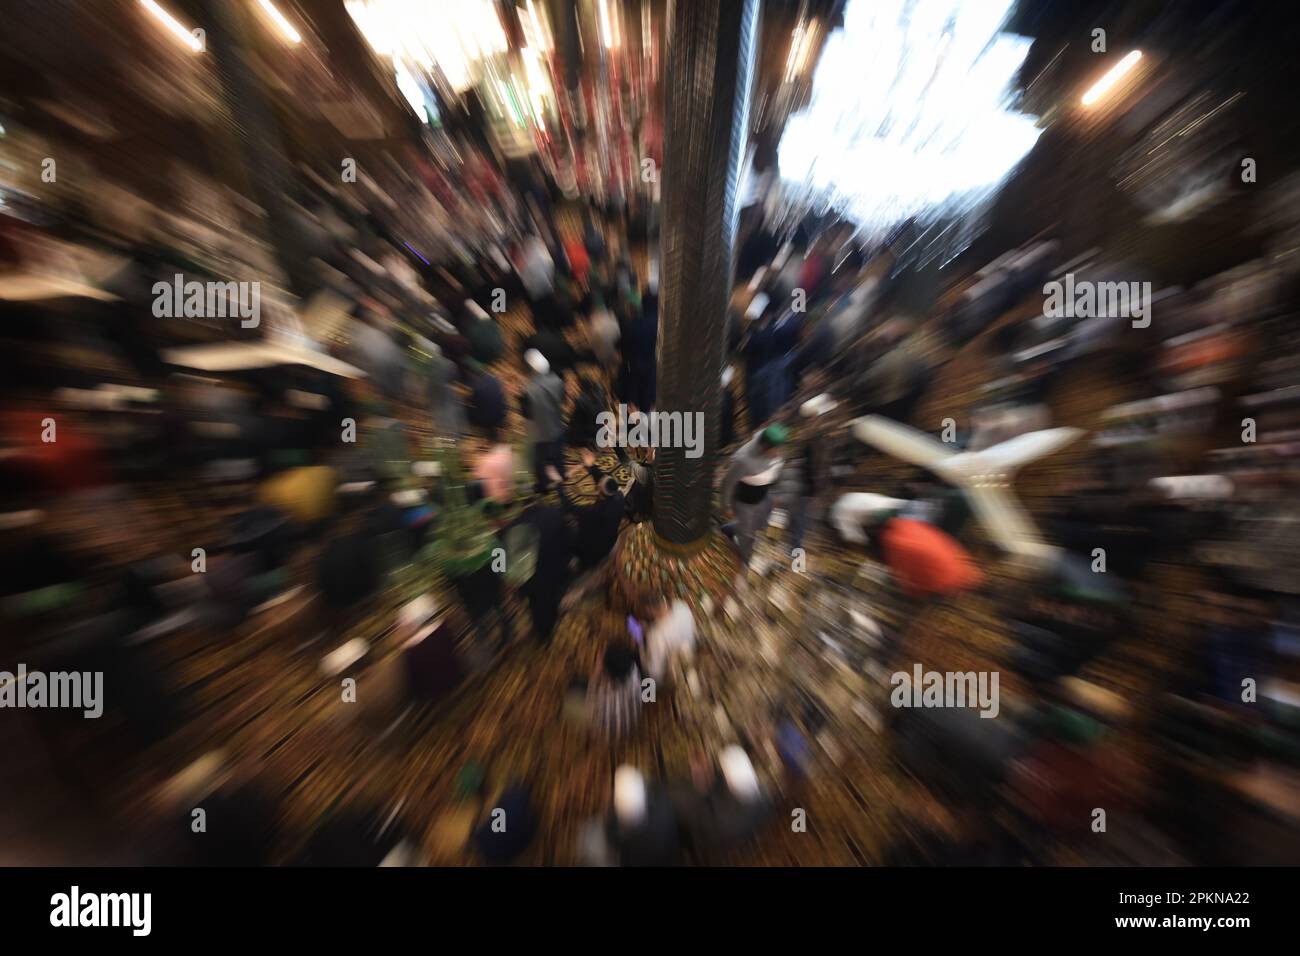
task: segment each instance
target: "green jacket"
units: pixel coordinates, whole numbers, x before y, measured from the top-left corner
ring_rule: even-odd
[[[502,334],[498,323],[490,319],[473,319],[468,325],[465,331],[465,337],[469,343],[471,356],[483,365],[489,365],[495,362],[501,357],[504,346]]]

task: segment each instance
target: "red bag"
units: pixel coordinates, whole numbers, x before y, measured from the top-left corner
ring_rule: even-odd
[[[895,518],[886,524],[882,534],[882,547],[887,563],[903,587],[911,594],[947,594],[977,586],[983,579],[966,550],[953,538],[938,528],[918,520]]]

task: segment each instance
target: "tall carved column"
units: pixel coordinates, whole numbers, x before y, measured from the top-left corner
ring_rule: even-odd
[[[217,73],[230,114],[231,127],[251,192],[251,197],[266,213],[267,234],[291,291],[301,297],[310,289],[310,271],[301,234],[285,200],[295,180],[290,161],[285,153],[280,129],[265,91],[249,59],[246,34],[248,27],[245,12],[222,0],[194,0],[194,6],[201,14],[199,21],[205,29],[208,54],[214,57]]]
[[[704,413],[706,425],[702,456],[688,459],[685,448],[661,448],[657,454],[654,526],[659,541],[678,553],[692,553],[708,543],[713,477],[716,469],[719,428],[720,375],[726,348],[726,311],[731,288],[733,246],[737,225],[739,180],[742,169],[759,27],[759,0],[670,0],[666,28],[667,55],[664,79],[664,144],[660,249],[660,315],[658,339],[657,409],[662,412]]]
[[[662,76],[664,119],[663,163],[660,172],[661,192],[657,412],[703,413],[705,425],[702,455],[689,459],[688,448],[659,448],[656,459],[654,521],[632,525],[619,540],[613,558],[615,588],[633,610],[646,608],[663,598],[683,598],[699,613],[721,613],[739,565],[732,545],[711,529],[713,482],[718,462],[720,378],[726,347],[726,311],[729,301],[738,213],[738,191],[748,124],[748,109],[758,34],[759,0],[669,0],[665,25],[666,67]]]

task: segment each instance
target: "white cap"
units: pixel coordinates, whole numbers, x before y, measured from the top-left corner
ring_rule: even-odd
[[[828,393],[822,393],[803,403],[800,408],[801,415],[808,418],[815,417],[833,409],[837,404]]]
[[[489,320],[491,317],[482,307],[472,300],[468,299],[464,301],[464,307],[477,318],[481,320]]]
[[[766,293],[760,293],[754,297],[745,313],[745,317],[751,320],[759,317],[767,306],[770,300]]]
[[[733,745],[724,749],[719,756],[719,763],[726,785],[733,795],[744,800],[751,800],[758,797],[760,792],[759,782],[751,761],[745,751],[739,745]]]
[[[536,349],[530,349],[525,352],[525,361],[533,371],[539,374],[544,374],[548,372],[550,368],[548,361],[542,353]]]
[[[723,369],[721,377],[721,383],[723,387],[729,386],[734,377],[734,367],[728,366]]]
[[[657,293],[659,284],[659,264],[656,258],[651,258],[648,264],[648,269],[647,288],[650,293]]]
[[[622,825],[635,825],[645,820],[647,800],[645,782],[640,770],[625,764],[616,770],[614,778],[614,806],[616,817]]]

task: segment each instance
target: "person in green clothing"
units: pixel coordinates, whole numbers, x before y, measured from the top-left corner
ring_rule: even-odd
[[[491,365],[501,357],[504,347],[502,332],[498,324],[493,317],[472,300],[465,300],[465,308],[469,315],[464,330],[464,335],[469,344],[471,358],[483,365]]]
[[[742,563],[741,580],[752,556],[755,536],[766,527],[772,508],[772,491],[784,464],[781,447],[787,441],[788,429],[783,424],[773,424],[755,434],[749,442],[734,453],[723,479],[720,494],[724,513],[733,513],[734,519],[723,526],[723,532],[733,536]]]

